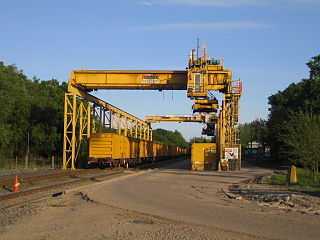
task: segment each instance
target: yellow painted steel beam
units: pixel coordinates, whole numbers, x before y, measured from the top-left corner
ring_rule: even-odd
[[[189,115],[181,116],[168,115],[164,116],[146,116],[146,121],[150,123],[163,122],[194,122],[205,123],[206,121],[206,116],[204,115]]]
[[[203,108],[208,108],[217,109],[218,108],[218,104],[209,104],[211,105],[207,104],[209,105],[201,104],[193,104],[192,108],[194,109]]]
[[[96,89],[132,89],[155,90],[187,90],[187,71],[149,71],[145,70],[139,71],[133,71],[129,70],[125,71],[117,70],[78,70],[71,72],[71,78],[69,79],[69,83],[78,87],[82,87],[87,90]]]
[[[197,104],[218,104],[218,100],[216,99],[196,99],[195,102]]]

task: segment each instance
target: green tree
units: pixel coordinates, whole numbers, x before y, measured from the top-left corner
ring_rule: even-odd
[[[208,143],[213,142],[213,139],[212,138],[210,139],[203,137],[195,137],[190,139],[190,143]]]
[[[21,146],[25,144],[24,142],[27,132],[29,128],[29,124],[28,120],[30,116],[30,96],[28,93],[28,87],[27,89],[28,80],[26,76],[13,65],[7,66],[0,62],[0,130],[0,144],[1,148],[5,148],[11,152],[17,152],[19,149],[21,152]]]
[[[297,112],[299,113],[291,113],[289,120],[284,123],[284,132],[281,138],[284,144],[282,150],[283,153],[287,155],[287,158],[290,164],[293,164],[299,166],[306,167],[313,170],[315,178],[318,171],[319,163],[319,152],[318,154],[320,143],[320,115],[316,115],[311,113]]]
[[[165,130],[160,128],[158,129],[153,130],[153,140],[155,141],[164,143],[169,145],[178,146],[182,148],[187,148],[188,146],[188,144],[179,131],[175,130],[173,133],[173,131]]]
[[[287,157],[285,146],[284,137],[286,131],[285,122],[290,121],[292,114],[301,112],[305,113],[320,114],[320,55],[319,55],[312,58],[307,64],[310,69],[310,74],[309,79],[304,79],[300,82],[290,84],[286,89],[275,94],[269,97],[270,111],[267,126],[268,134],[267,143],[271,148],[271,155],[275,160],[286,161]]]
[[[31,80],[26,77],[21,70],[19,70],[13,65],[6,66],[0,61],[0,152],[2,157],[24,156],[29,154],[29,149],[31,154],[46,157],[53,154],[61,154],[62,145],[63,121],[64,92],[67,88],[66,82],[61,84],[56,80],[42,81],[40,79],[34,78]]]
[[[320,77],[320,55],[313,57],[307,64],[308,68],[309,66],[310,72],[310,79],[319,79]]]
[[[259,143],[263,146],[267,146],[268,129],[267,128],[267,121],[263,119],[259,118],[258,118],[253,121],[249,123],[240,124],[238,128],[239,128],[240,132],[240,136],[242,147],[245,147],[249,142],[253,142],[254,141]]]

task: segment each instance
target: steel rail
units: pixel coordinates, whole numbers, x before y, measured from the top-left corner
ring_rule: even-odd
[[[23,173],[7,175],[2,177],[0,177],[0,183],[3,187],[3,185],[8,186],[13,184],[13,179],[15,175],[17,175],[20,183],[25,183],[42,181],[49,180],[61,177],[73,177],[77,175],[85,175],[92,174],[102,170],[94,169],[78,169],[74,171],[62,171],[54,172],[56,171],[49,172],[51,171],[45,172],[27,173]]]
[[[8,200],[25,196],[54,189],[68,186],[76,184],[88,182],[92,181],[96,181],[98,179],[121,174],[124,171],[119,171],[115,172],[107,173],[103,174],[94,176],[87,178],[83,178],[70,181],[61,183],[59,183],[43,187],[36,188],[20,192],[16,193],[12,193],[0,196],[0,202],[6,200]]]

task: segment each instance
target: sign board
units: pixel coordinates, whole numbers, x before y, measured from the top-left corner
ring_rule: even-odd
[[[204,151],[211,152],[216,152],[216,149],[214,148],[203,148]]]
[[[225,155],[225,159],[238,159],[238,148],[225,148],[224,151]]]
[[[158,75],[152,74],[146,74],[142,75],[142,83],[147,84],[159,83],[158,82]]]

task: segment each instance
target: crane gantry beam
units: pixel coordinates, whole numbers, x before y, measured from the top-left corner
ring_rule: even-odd
[[[144,71],[132,70],[121,71],[113,70],[79,70],[77,71],[72,71],[71,76],[69,83],[87,90],[98,89],[128,89],[132,90],[136,89],[147,90],[187,90],[187,71],[152,71],[142,70]]]
[[[223,92],[227,92],[227,85],[232,82],[232,73],[229,69],[224,69],[223,65],[208,65],[204,63],[198,64],[189,69],[184,71],[174,71],[128,70],[80,70],[72,71],[69,83],[86,91],[90,91],[96,89],[108,89],[131,90],[187,90],[189,98],[206,98],[208,95],[208,91],[215,90]]]

